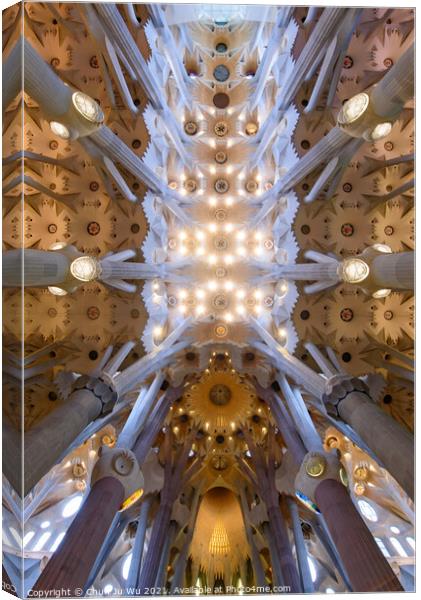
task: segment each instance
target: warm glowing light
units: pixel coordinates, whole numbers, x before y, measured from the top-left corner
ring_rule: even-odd
[[[217,290],[218,286],[218,285],[217,281],[213,280],[210,280],[208,283],[208,287],[210,291],[213,291]]]
[[[196,308],[196,316],[200,316],[204,314],[205,310],[205,308],[203,304],[199,304]]]
[[[205,295],[205,291],[202,289],[197,289],[195,294],[198,299],[204,299],[206,294]]]
[[[196,230],[195,235],[196,239],[200,241],[202,241],[204,240],[206,236],[204,232],[205,231],[198,229],[200,230]]]
[[[241,300],[245,298],[246,294],[246,293],[243,289],[239,289],[236,291],[236,295],[237,299]]]
[[[74,106],[79,113],[86,119],[92,123],[99,124],[103,123],[104,119],[104,114],[101,108],[97,102],[93,98],[82,92],[78,91],[73,93],[72,97],[72,101]]]
[[[368,106],[369,102],[369,96],[365,93],[359,93],[347,101],[343,106],[338,116],[338,123],[345,125],[350,124],[357,120],[366,110]]]
[[[59,287],[55,286],[48,286],[48,290],[51,294],[59,296],[62,296],[67,295],[68,292],[65,290]]]
[[[224,228],[225,232],[230,233],[233,231],[233,224],[231,223],[226,223],[224,226]]]
[[[374,128],[369,136],[371,140],[376,141],[381,139],[389,135],[392,129],[392,123],[388,122],[384,122],[379,124]]]
[[[187,298],[187,294],[188,295],[186,290],[183,289],[178,292],[178,296],[180,300],[185,300]]]
[[[232,206],[233,202],[233,198],[231,197],[227,197],[225,200],[225,205],[228,207]]]
[[[372,294],[372,297],[376,299],[384,298],[390,295],[392,291],[391,289],[381,289],[379,290],[378,290]]]
[[[257,300],[261,300],[263,295],[261,290],[255,290],[253,293],[254,298]]]
[[[231,174],[233,171],[233,167],[231,166],[227,166],[226,168],[226,172],[227,174]]]
[[[157,338],[161,337],[163,332],[163,328],[160,326],[156,326],[155,328],[154,326],[153,333],[154,337]]]
[[[180,241],[184,241],[187,237],[187,233],[183,230],[182,230],[178,233],[178,237]]]
[[[354,284],[359,283],[363,281],[368,277],[369,273],[369,266],[363,260],[356,258],[352,258],[344,260],[340,268],[342,278],[344,282]]]
[[[236,307],[236,311],[239,315],[244,316],[246,312],[244,305],[240,304],[239,303]]]
[[[229,265],[233,264],[234,260],[233,256],[229,254],[228,254],[224,256],[224,263],[227,265]]]
[[[216,174],[216,167],[212,165],[209,169],[211,174]]]
[[[215,265],[217,261],[217,259],[216,255],[212,254],[208,256],[208,261],[210,265]]]
[[[217,225],[214,223],[210,223],[208,226],[208,228],[211,233],[215,233],[217,230]]]
[[[236,254],[239,256],[245,257],[247,255],[247,251],[246,247],[242,246],[238,246],[236,249]]]
[[[231,313],[227,312],[224,316],[224,320],[229,323],[231,323],[233,321],[233,317]]]
[[[226,280],[224,284],[224,289],[227,291],[232,291],[234,287],[234,283],[230,280]]]
[[[62,139],[66,140],[70,138],[70,132],[68,128],[64,125],[61,123],[55,121],[51,121],[50,124],[51,131],[56,135]]]
[[[89,282],[95,280],[101,273],[101,268],[99,262],[96,258],[88,256],[82,256],[72,261],[70,267],[70,271],[73,276],[77,279],[84,282]]]
[[[246,232],[243,230],[236,232],[236,239],[239,241],[244,241],[246,237]]]

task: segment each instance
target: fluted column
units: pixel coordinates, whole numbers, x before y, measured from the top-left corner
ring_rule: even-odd
[[[145,60],[133,38],[123,18],[115,5],[111,4],[98,4],[94,6],[98,12],[110,35],[122,52],[138,78],[141,82],[149,99],[151,100],[155,107],[162,107],[161,96],[161,87],[153,76]]]
[[[4,111],[17,96],[23,87],[22,53],[22,39],[20,36],[17,41],[9,53],[8,57],[4,61],[2,71],[2,97],[3,109]]]
[[[184,334],[193,322],[190,317],[183,320],[154,351],[143,357],[113,377],[113,386],[119,395],[123,394],[139,385],[145,379],[154,372],[167,365],[174,355],[182,349],[190,345],[190,339],[186,339]],[[184,337],[183,341],[177,342],[182,337]]]
[[[150,508],[152,503],[152,497],[149,496],[143,500],[140,511],[134,542],[132,548],[132,557],[126,584],[127,595],[129,589],[137,587],[137,581],[143,557],[144,549],[144,545]]]
[[[23,41],[24,55],[24,84],[25,92],[39,104],[43,112],[49,120],[58,119],[66,113],[71,105],[72,99],[72,88],[66,85],[54,71],[35,50],[29,42],[25,40]]]
[[[25,433],[24,458],[24,494],[25,496],[51,468],[84,428],[96,419],[112,411],[118,395],[103,381],[86,376],[82,376],[75,383],[74,390],[66,401]]]
[[[330,379],[323,399],[328,405],[334,414],[342,419],[352,427],[366,444],[381,461],[390,474],[394,477],[410,497],[414,498],[414,440],[413,435],[371,400],[367,387],[360,379],[338,375]]]
[[[277,55],[282,38],[289,23],[293,11],[293,7],[278,7],[278,13],[277,20],[273,27],[269,41],[266,46],[264,53],[255,75],[253,82],[256,86],[256,88],[250,99],[250,110],[253,110],[258,104],[266,84],[272,67]],[[254,45],[258,42],[254,40]],[[260,25],[264,24],[263,20]]]
[[[164,373],[159,370],[145,394],[140,394],[131,411],[119,435],[117,442],[117,447],[126,447],[131,448],[145,423],[148,416],[159,391],[164,380]]]
[[[375,286],[379,289],[406,290],[414,290],[415,262],[415,254],[412,250],[408,252],[394,253],[386,253],[380,254],[373,259],[370,264],[370,284]]]
[[[287,503],[292,522],[293,532],[297,559],[302,586],[303,592],[306,593],[314,593],[314,587],[311,576],[308,560],[308,555],[303,534],[297,506],[296,502],[291,498],[287,496]]]
[[[314,66],[316,62],[321,60],[321,54],[324,48],[338,30],[346,17],[348,11],[353,9],[341,7],[328,7],[325,8],[295,64],[289,79],[285,84],[285,94],[282,95],[280,108],[284,110],[287,109],[297,92],[303,81]]]
[[[403,591],[402,587],[394,574],[392,569],[375,541],[371,533],[352,502],[346,489],[341,483],[332,479],[326,479],[320,483],[315,492],[315,499],[324,517],[334,542],[342,560],[354,591],[363,592]]]
[[[64,282],[68,278],[70,265],[70,261],[69,257],[58,251],[46,251],[30,249],[15,249],[3,253],[3,286],[8,287],[18,287],[22,286],[39,287],[53,286]]]
[[[287,280],[318,281],[328,281],[334,283],[339,282],[338,269],[339,262],[332,259],[332,261],[324,263],[293,264],[281,265],[278,270],[279,276]]]
[[[340,474],[341,466],[334,452],[309,452],[305,458],[295,481],[296,489],[314,503],[321,512],[325,520],[328,530],[337,549],[351,585],[354,592],[402,591],[402,589],[392,569],[376,543],[373,536],[358,512],[346,488],[342,483]]]
[[[415,50],[413,45],[411,45],[392,68],[388,71],[380,81],[374,88],[371,97],[374,111],[379,117],[390,118],[396,117],[402,109],[405,103],[412,98],[414,94],[415,58]]]

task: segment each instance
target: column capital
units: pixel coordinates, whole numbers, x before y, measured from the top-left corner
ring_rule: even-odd
[[[117,392],[106,382],[99,378],[92,377],[88,375],[83,375],[77,379],[73,386],[73,391],[83,390],[83,389],[91,391],[99,400],[101,402],[102,408],[100,413],[97,418],[100,418],[110,413],[113,409],[118,397]]]
[[[144,485],[144,478],[136,457],[133,452],[127,449],[115,448],[110,448],[102,446],[99,452],[99,457],[93,468],[91,480],[92,485],[105,478],[110,477],[119,481],[122,485],[124,489],[124,500],[126,501],[136,494],[136,498],[132,497],[134,502],[143,495]]]
[[[340,416],[340,403],[352,393],[364,394],[369,401],[370,398],[368,386],[359,378],[348,375],[341,375],[335,375],[328,379],[324,393],[322,397],[323,402],[327,405],[328,410],[333,416],[338,417]]]
[[[295,479],[295,486],[298,493],[305,496],[309,500],[317,506],[316,499],[316,490],[321,482],[329,479],[344,484],[345,478],[344,473],[344,469],[339,460],[336,452],[317,451],[307,453],[304,458]]]

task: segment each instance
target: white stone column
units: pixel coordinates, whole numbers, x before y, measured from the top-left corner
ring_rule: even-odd
[[[400,112],[406,102],[412,98],[414,94],[415,58],[415,49],[413,43],[384,76],[374,88],[371,95],[371,101],[374,111],[378,116],[386,119],[396,117]]]
[[[415,264],[415,253],[412,251],[398,253],[383,253],[376,256],[370,263],[370,284],[375,286],[379,289],[406,290],[414,290]]]
[[[24,496],[28,493],[41,478],[47,473],[73,441],[91,422],[104,415],[111,412],[117,399],[117,394],[103,381],[85,376],[81,376],[74,385],[74,390],[67,400],[32,427],[25,433],[24,456]]]
[[[253,110],[258,104],[268,79],[274,62],[278,55],[279,48],[282,38],[289,23],[293,11],[293,7],[284,6],[286,7],[279,7],[277,20],[273,27],[270,38],[255,75],[253,82],[256,86],[255,90],[251,96],[249,102],[249,109]]]
[[[24,89],[27,94],[40,105],[42,111],[49,120],[56,120],[66,114],[72,102],[72,95],[73,91],[71,87],[67,86],[53,70],[41,57],[27,40],[23,40],[24,64]]]
[[[2,97],[3,109],[4,111],[17,96],[23,87],[22,53],[22,37],[19,37],[17,41],[9,53],[8,57],[3,61],[2,76]]]
[[[96,4],[95,7],[102,21],[109,33],[112,39],[121,50],[145,90],[148,97],[156,108],[162,108],[162,91],[161,87],[153,77],[144,57],[141,53],[120,13],[115,4]]]
[[[142,382],[150,375],[168,364],[176,353],[190,345],[191,341],[189,338],[178,341],[192,324],[192,318],[186,318],[180,324],[157,348],[156,350],[143,357],[116,375],[112,379],[112,384],[119,396],[124,394],[133,389]],[[103,377],[107,377],[106,372]]]
[[[143,556],[145,539],[149,514],[152,503],[152,496],[149,496],[143,500],[140,510],[134,542],[132,548],[132,557],[126,584],[127,595],[129,595],[129,590],[136,588],[138,576],[140,571]]]
[[[58,251],[46,251],[30,249],[15,249],[4,252],[2,257],[3,267],[3,286],[8,287],[19,287],[23,286],[32,287],[40,287],[55,286],[65,282],[69,278],[71,260],[64,254]]]
[[[323,263],[291,264],[283,265],[278,268],[278,273],[280,277],[288,280],[303,281],[324,281],[334,283],[339,282],[338,269],[339,262],[334,260],[330,262]]]
[[[117,447],[126,448],[132,448],[146,420],[164,380],[164,374],[161,370],[159,370],[150,386],[145,393],[141,393],[138,397],[119,435],[117,442]]]

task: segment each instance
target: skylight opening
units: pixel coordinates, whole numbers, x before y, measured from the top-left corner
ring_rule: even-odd
[[[132,559],[132,553],[130,553],[126,558],[123,563],[122,568],[122,576],[124,580],[127,580],[129,572]]]
[[[358,500],[358,505],[363,516],[368,520],[372,522],[377,522],[378,518],[377,514],[375,510],[369,503],[364,500]]]
[[[397,552],[399,556],[403,557],[407,557],[408,555],[406,551],[404,549],[399,541],[394,537],[389,537],[390,543],[391,543]]]
[[[51,536],[51,532],[46,532],[42,534],[42,535],[39,539],[35,545],[32,550],[35,552],[39,551],[43,549],[45,544]]]
[[[81,495],[77,495],[69,500],[64,507],[62,512],[62,516],[66,518],[71,516],[78,512],[82,503],[83,498]]]
[[[50,551],[53,552],[57,549],[64,537],[65,536],[65,532],[61,532],[57,537],[51,547],[50,546]]]

